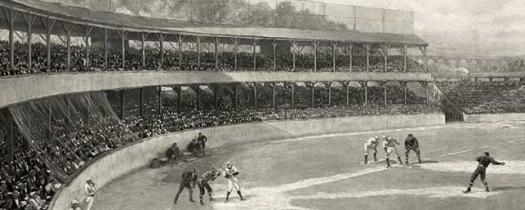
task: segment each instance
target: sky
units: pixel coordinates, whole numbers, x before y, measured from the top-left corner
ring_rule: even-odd
[[[430,53],[435,54],[480,56],[521,56],[525,55],[525,1],[521,0],[324,0],[324,2],[330,3],[394,9],[409,10],[415,12],[415,33],[430,43]]]

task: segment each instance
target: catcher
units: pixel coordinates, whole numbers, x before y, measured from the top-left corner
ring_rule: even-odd
[[[406,138],[404,143],[405,147],[405,162],[408,166],[409,162],[409,153],[411,150],[415,152],[418,160],[418,163],[421,163],[421,161],[419,145],[417,138],[415,138],[412,134],[408,134],[408,137]]]

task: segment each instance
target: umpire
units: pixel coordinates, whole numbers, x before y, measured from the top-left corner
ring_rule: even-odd
[[[193,171],[186,171],[182,173],[181,182],[179,186],[179,189],[176,195],[174,200],[174,204],[176,204],[180,194],[184,189],[185,188],[187,188],[189,191],[189,198],[190,202],[195,202],[193,199],[193,188],[195,187],[198,176],[198,171],[194,167]]]
[[[409,153],[411,150],[415,152],[418,160],[418,163],[421,163],[421,161],[419,145],[417,138],[415,138],[412,134],[408,134],[407,138],[406,138],[404,143],[405,147],[405,164],[409,165]]]

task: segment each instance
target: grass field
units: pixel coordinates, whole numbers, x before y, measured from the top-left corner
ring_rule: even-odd
[[[319,136],[237,146],[214,150],[212,156],[192,162],[155,169],[143,169],[122,178],[104,187],[97,192],[94,209],[265,209],[462,209],[525,209],[525,160],[525,123],[481,123],[479,124],[450,124],[442,126]],[[221,177],[212,183],[217,201],[203,205],[188,202],[188,192],[184,191],[177,206],[172,205],[174,195],[178,188],[178,183],[182,169],[196,167],[202,172],[211,166],[221,165],[228,160],[232,161],[241,172],[240,179],[247,201],[240,201],[235,193],[229,203],[223,203],[227,181]],[[395,163],[393,168],[385,169],[384,154],[380,149],[377,157],[381,160],[367,165],[363,164],[362,144],[369,136],[386,134],[402,140],[408,133],[412,133],[419,139],[422,151],[423,163],[400,166]],[[468,183],[471,174],[476,166],[475,157],[480,155],[486,150],[498,160],[507,161],[507,166],[489,166],[487,179],[492,190],[489,194],[485,191],[478,179],[473,188],[473,193],[467,194],[462,193]],[[198,201],[198,191],[196,187],[193,197]],[[415,154],[411,152],[411,162],[415,162]]]

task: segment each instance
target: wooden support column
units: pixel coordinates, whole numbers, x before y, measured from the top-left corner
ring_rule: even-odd
[[[518,109],[519,111],[518,107],[521,101],[520,101],[521,99],[520,92],[519,90],[521,86],[520,83],[520,81],[516,81],[515,86],[516,84],[516,97],[515,108],[515,112],[518,113]]]
[[[388,70],[388,44],[383,44],[383,48],[384,62],[384,72],[387,72]]]
[[[428,106],[430,103],[430,101],[429,88],[430,87],[429,82],[424,82],[425,91],[426,103]]]
[[[195,108],[198,110],[200,107],[200,94],[201,90],[200,89],[200,85],[196,84],[198,85],[193,86],[197,88],[193,89],[196,91],[196,99]]]
[[[147,38],[147,36],[148,34],[144,32],[139,33],[141,34],[141,63],[143,71],[145,68],[146,70],[146,63],[145,46],[145,42]]]
[[[184,36],[180,35],[178,37],[178,53],[179,61],[178,59],[179,70],[183,70],[183,66],[182,62],[183,56],[182,50],[183,52],[182,44],[183,46],[183,37]]]
[[[370,68],[370,45],[368,44],[364,44],[364,47],[366,51],[366,71],[369,72]]]
[[[140,88],[139,102],[140,104],[139,103],[140,113],[141,117],[144,117],[144,88],[142,87],[143,88]]]
[[[162,86],[158,86],[158,114],[161,115],[162,113],[162,106],[163,108],[162,99],[162,94],[161,96],[162,90]]]
[[[214,53],[215,67],[215,71],[219,71],[219,48],[218,50],[219,44],[219,39],[220,38],[216,37],[214,39]]]
[[[91,69],[90,51],[90,38],[93,28],[89,26],[86,26],[86,30],[84,35],[85,47],[85,63],[84,70],[86,71],[90,71]]]
[[[384,94],[384,105],[387,106],[388,106],[388,102],[387,99],[388,101],[387,90],[387,82],[389,81],[385,81],[383,84]]]
[[[289,85],[291,85],[291,105],[292,109],[295,108],[295,83],[293,82]]]
[[[364,81],[363,83],[362,81],[362,85],[364,89],[364,106],[368,106],[368,81]]]
[[[125,94],[125,90],[121,90],[120,93],[121,97],[119,98],[121,99],[120,108],[121,109],[120,116],[120,117],[122,121],[125,117],[125,105],[126,101]]]
[[[160,33],[158,34],[159,44],[159,61],[158,70],[162,69],[163,68],[164,58],[164,39],[166,35],[162,33]]]
[[[420,50],[423,55],[424,63],[424,71],[427,72],[429,71],[428,66],[428,59],[427,50],[427,46],[422,46],[424,47],[420,47]]]
[[[62,22],[62,24],[61,24],[63,29],[66,34],[66,48],[67,50],[66,69],[68,72],[71,71],[71,34],[73,29],[73,25],[71,24],[66,23]]]
[[[313,41],[312,44],[314,48],[314,67],[313,71],[316,72],[317,70],[317,59],[318,51],[318,47],[320,43],[319,41]]]
[[[121,65],[122,70],[126,70],[126,58],[125,53],[126,53],[125,49],[126,45],[125,46],[126,41],[126,37],[128,32],[123,30],[119,32],[119,34],[121,38],[121,44],[122,62],[121,60],[122,65],[122,67]]]
[[[108,71],[109,70],[108,65],[108,46],[109,30],[106,28],[104,28],[103,31],[103,35],[104,45],[103,43],[104,49],[104,70]]]
[[[182,92],[182,88],[183,87],[179,86],[174,87],[176,88],[177,99],[176,103],[177,109],[176,108],[177,113],[181,113],[181,102]]]
[[[315,86],[316,82],[313,82],[311,86],[311,107],[315,107]]]
[[[276,55],[277,41],[275,40],[274,39],[272,43],[273,49],[273,71],[277,71],[277,64]]]
[[[335,72],[336,70],[336,64],[337,48],[337,42],[333,42],[332,45],[332,64],[333,66],[332,71]]]
[[[201,37],[197,36],[196,39],[197,55],[197,66],[200,71],[201,69],[200,70],[201,63],[200,47],[201,41]]]
[[[14,29],[16,18],[16,11],[13,10],[9,8],[3,7],[4,16],[8,24],[9,32],[9,65],[10,69],[8,70],[14,71],[15,69],[15,61],[14,56],[15,58],[15,51],[14,53],[15,47],[14,39],[15,27]]]
[[[255,110],[257,110],[258,106],[257,97],[258,99],[257,94],[257,85],[254,81],[253,83],[253,106]]]
[[[276,102],[276,84],[277,83],[274,82],[270,83],[270,84],[272,88],[272,107],[275,111],[277,109]]]
[[[46,46],[47,60],[46,58],[47,64],[47,71],[51,71],[51,32],[54,26],[56,21],[53,19],[48,18],[50,17],[44,18],[45,17],[40,17],[41,22],[45,29],[46,33]]]
[[[353,70],[353,44],[350,42],[348,45],[349,61],[349,71],[352,72]]]
[[[237,109],[238,107],[238,85],[239,84],[235,83],[233,85],[233,90],[234,94],[233,101],[234,108]]]
[[[402,52],[403,56],[403,66],[404,72],[408,72],[407,58],[407,54],[408,48],[407,44],[403,44],[403,48]]]
[[[257,69],[257,64],[256,49],[257,40],[255,39],[253,40],[252,41],[252,47],[253,63],[253,70],[256,71]]]
[[[298,42],[296,41],[291,41],[292,47],[292,71],[295,71],[296,69],[296,53],[298,46]]]
[[[34,15],[22,13],[27,29],[27,53],[27,61],[28,71],[32,72],[32,35],[33,35],[32,31],[34,23],[36,19]]]
[[[331,106],[332,104],[332,82],[329,82],[325,83],[325,89],[327,85],[328,91],[328,105]]]
[[[234,48],[234,71],[237,71],[238,69],[238,51],[239,39],[237,38],[233,38]]]
[[[346,99],[346,106],[350,106],[349,90],[349,87],[350,85],[348,81],[344,81],[343,83],[343,87],[344,86],[346,90],[345,92],[346,94],[345,93]]]
[[[405,81],[401,81],[403,82],[400,82],[403,87],[404,95],[404,103],[406,106],[408,102],[407,100],[407,96],[408,92],[407,87],[407,82]]]

